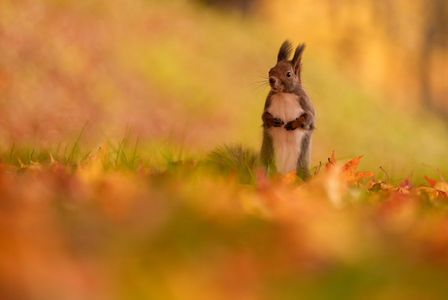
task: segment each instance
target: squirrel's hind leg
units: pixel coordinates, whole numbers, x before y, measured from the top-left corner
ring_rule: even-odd
[[[311,132],[307,132],[304,136],[301,143],[300,155],[297,163],[297,167],[296,171],[298,176],[304,180],[308,180],[311,176],[310,169],[310,163],[311,141]]]

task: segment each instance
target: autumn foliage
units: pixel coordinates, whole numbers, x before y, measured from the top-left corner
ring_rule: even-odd
[[[0,271],[2,299],[282,299],[432,299],[444,299],[448,269],[448,183],[441,179],[427,178],[428,184],[416,187],[409,179],[397,184],[380,180],[374,173],[358,171],[361,156],[344,163],[338,161],[333,153],[324,167],[320,168],[309,182],[300,182],[294,174],[268,177],[262,169],[254,169],[256,181],[245,185],[233,174],[217,174],[199,161],[177,162],[174,166],[161,168],[139,167],[131,171],[105,165],[110,155],[107,149],[101,149],[73,167],[54,159],[46,164],[35,163],[18,165],[4,164],[0,167],[1,230]]]
[[[0,300],[66,300],[154,299],[158,300],[351,299],[447,299],[448,291],[448,140],[445,120],[415,109],[422,89],[443,112],[447,81],[446,43],[438,43],[444,31],[432,25],[444,21],[443,0],[430,1],[426,15],[423,11],[427,1],[329,1],[295,0],[261,1],[55,0],[0,1]],[[281,42],[286,38],[308,44],[303,63],[303,83],[316,106],[317,126],[313,140],[311,180],[303,182],[294,174],[268,174],[259,166],[258,152],[261,136],[261,113],[269,87],[266,77]],[[418,36],[427,24],[430,34]],[[228,7],[246,11],[240,15]]]

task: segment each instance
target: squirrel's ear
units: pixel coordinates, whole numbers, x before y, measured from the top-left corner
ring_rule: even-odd
[[[299,44],[296,49],[292,60],[292,63],[294,70],[295,73],[298,74],[300,70],[301,62],[302,55],[305,48],[305,44]]]
[[[277,58],[277,62],[288,59],[292,50],[292,46],[290,42],[287,40],[283,42],[279,50]]]

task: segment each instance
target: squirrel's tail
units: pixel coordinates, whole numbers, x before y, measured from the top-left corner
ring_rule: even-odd
[[[240,181],[244,183],[251,183],[255,182],[255,170],[258,165],[258,154],[254,150],[238,145],[224,145],[216,148],[207,155],[206,161],[206,165],[211,167],[220,174],[228,175],[233,174],[237,175]]]

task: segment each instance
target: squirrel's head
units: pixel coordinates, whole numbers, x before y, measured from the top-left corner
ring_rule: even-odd
[[[288,60],[293,48],[289,41],[285,41],[281,46],[278,53],[277,59],[277,63],[274,67],[269,70],[269,83],[273,92],[293,92],[301,83],[300,72],[301,74],[301,59],[305,46],[304,44],[299,44],[295,50],[292,60]]]

